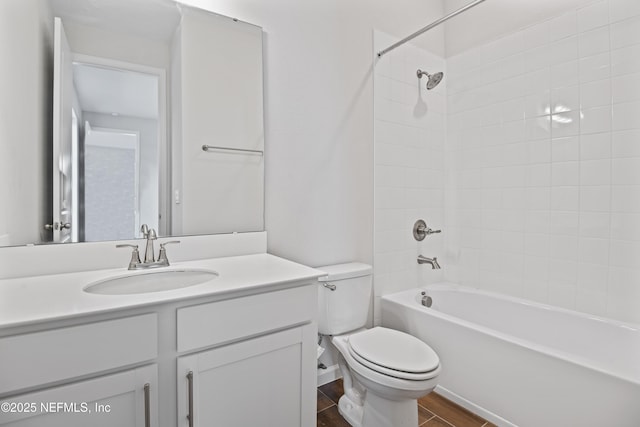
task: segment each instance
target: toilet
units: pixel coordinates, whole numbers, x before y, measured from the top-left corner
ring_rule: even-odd
[[[440,368],[439,357],[427,344],[406,333],[382,327],[366,328],[372,289],[371,266],[361,263],[348,263],[317,268],[326,274],[318,278],[318,301],[319,309],[318,328],[320,334],[332,337],[331,341],[340,354],[338,363],[343,377],[344,395],[340,398],[338,406],[339,412],[352,427],[415,427],[418,423],[417,399],[429,393],[436,387]]]

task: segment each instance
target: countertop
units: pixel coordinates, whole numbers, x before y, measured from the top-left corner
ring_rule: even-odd
[[[120,268],[0,280],[0,329],[121,310],[194,298],[218,295],[222,297],[231,297],[235,294],[260,293],[284,285],[314,279],[323,275],[321,271],[268,254],[248,255],[171,263],[169,268],[193,268],[213,270],[220,275],[216,278],[195,286],[173,290],[139,294],[117,295],[103,295],[87,293],[82,289],[94,282],[131,273],[139,275],[141,271],[129,272],[125,266]]]

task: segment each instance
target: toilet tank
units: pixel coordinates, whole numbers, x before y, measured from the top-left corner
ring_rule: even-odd
[[[327,274],[318,278],[318,330],[321,335],[339,335],[365,326],[367,321],[371,298],[372,284],[371,266],[363,263],[348,263],[321,267],[316,268]]]

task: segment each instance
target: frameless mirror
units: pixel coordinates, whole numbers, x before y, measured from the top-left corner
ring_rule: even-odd
[[[167,0],[5,0],[0,19],[0,27],[5,27],[0,47],[12,55],[11,65],[0,71],[0,82],[9,89],[0,106],[18,108],[15,121],[0,122],[0,197],[5,201],[0,208],[0,246],[53,242],[78,242],[138,238],[142,223],[157,230],[160,236],[263,231],[264,148],[261,27]],[[13,138],[29,125],[25,144],[16,144]]]

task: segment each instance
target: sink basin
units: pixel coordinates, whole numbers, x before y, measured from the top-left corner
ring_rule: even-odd
[[[84,288],[85,292],[96,294],[111,295],[119,295],[149,293],[172,290],[198,285],[218,277],[218,273],[209,270],[193,269],[174,269],[164,270],[156,270],[132,273],[127,275],[106,279],[91,283]]]

